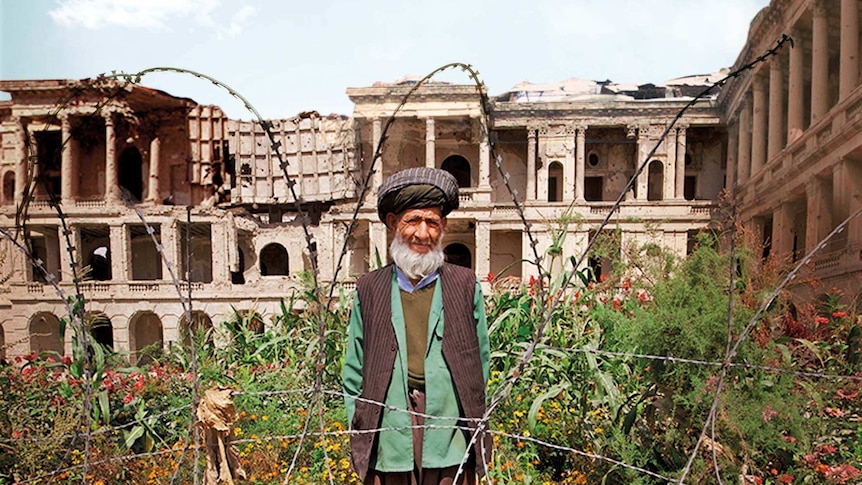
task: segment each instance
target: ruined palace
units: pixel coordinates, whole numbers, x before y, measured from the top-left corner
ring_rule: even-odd
[[[860,80],[858,0],[773,0],[752,22],[746,44],[733,67],[714,73],[677,78],[660,84],[632,85],[574,79],[552,84],[523,83],[490,97],[491,126],[485,126],[476,86],[434,82],[423,84],[388,125],[388,120],[416,80],[410,78],[346,90],[355,107],[351,116],[321,116],[313,112],[268,122],[274,141],[256,122],[228,119],[220,109],[139,85],[112,81],[4,80],[0,87],[12,100],[0,102],[0,226],[38,258],[48,275],[31,262],[5,237],[0,238],[0,346],[8,355],[45,351],[69,352],[71,336],[60,338],[60,320],[68,313],[51,280],[67,295],[74,294],[72,267],[85,279],[80,285],[95,339],[134,358],[144,347],[182,341],[188,327],[215,325],[237,310],[257,315],[263,326],[280,310],[280,301],[301,289],[312,266],[306,238],[314,240],[321,285],[337,280],[348,291],[355,278],[384,261],[389,235],[375,213],[376,189],[385,177],[403,168],[429,166],[451,171],[461,187],[461,209],[451,215],[445,243],[448,260],[473,268],[481,282],[492,275],[528,278],[537,274],[531,245],[511,194],[522,204],[540,255],[557,243],[562,256],[579,256],[621,193],[624,200],[613,214],[609,241],[619,249],[653,243],[685,256],[699,232],[709,225],[723,189],[729,189],[743,223],[757,233],[766,257],[797,261],[862,204],[862,90]],[[858,295],[862,257],[862,221],[856,219],[815,256],[810,269],[826,288],[836,286]],[[669,131],[670,121],[699,93],[731,71],[759,57],[786,32],[796,42],[696,102]],[[582,262],[597,277],[613,270],[608,259],[590,258]],[[178,290],[193,297],[192,322],[186,321]],[[639,163],[648,163],[630,190],[625,190]],[[385,129],[386,142],[371,174],[370,167]],[[370,173],[370,191],[362,198],[359,184]],[[358,205],[358,223],[351,234],[345,233]],[[552,240],[552,228],[566,233],[560,242]]]

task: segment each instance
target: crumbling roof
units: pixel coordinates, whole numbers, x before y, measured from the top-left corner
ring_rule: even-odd
[[[727,70],[723,69],[717,73],[692,75],[673,79],[657,84],[648,83],[639,85],[628,83],[615,83],[609,80],[603,81],[596,81],[577,78],[571,78],[558,83],[536,84],[524,81],[497,97],[498,102],[525,102],[600,101],[617,100],[621,101],[693,98],[726,74]],[[714,98],[719,94],[717,89],[707,97]]]

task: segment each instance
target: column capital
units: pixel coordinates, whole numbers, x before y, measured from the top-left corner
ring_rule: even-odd
[[[626,127],[627,131],[626,136],[626,138],[631,139],[633,139],[637,137],[637,131],[639,127],[637,124],[628,124]]]
[[[110,111],[106,110],[104,110],[100,113],[106,124],[107,126],[108,124],[113,125],[114,123],[114,113]]]
[[[538,125],[538,134],[541,135],[548,135],[550,130],[550,128],[548,124],[543,122]]]
[[[529,128],[528,126],[527,131],[527,138],[530,140],[535,140],[537,136],[537,133],[535,128]]]
[[[812,14],[816,17],[825,17],[828,13],[828,5],[826,0],[810,0],[809,4]]]
[[[532,121],[527,123],[526,124],[526,129],[529,131],[535,131],[539,129],[540,127],[540,123]]]
[[[563,131],[565,135],[572,136],[576,135],[578,128],[576,124],[575,123],[571,123],[564,126],[564,130]]]

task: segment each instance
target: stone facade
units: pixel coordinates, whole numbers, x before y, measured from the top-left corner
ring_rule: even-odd
[[[15,234],[45,265],[68,295],[74,293],[70,253],[87,273],[81,285],[95,338],[133,356],[147,345],[183,341],[183,328],[223,321],[236,309],[257,313],[265,323],[278,311],[281,299],[300,289],[301,273],[312,269],[306,243],[306,229],[317,250],[321,285],[336,279],[349,289],[355,278],[385,260],[389,235],[375,213],[376,189],[385,177],[405,167],[431,166],[451,171],[461,185],[461,209],[451,215],[445,242],[449,260],[473,268],[481,282],[490,274],[526,278],[536,275],[533,251],[509,189],[525,209],[540,255],[552,245],[551,227],[563,220],[562,256],[580,256],[593,232],[622,193],[623,201],[611,220],[619,249],[653,242],[684,256],[697,232],[708,226],[722,188],[732,189],[744,223],[759,230],[771,256],[796,259],[861,206],[860,119],[858,2],[774,1],[753,20],[747,45],[736,64],[741,67],[772,45],[782,32],[792,31],[797,45],[696,103],[671,130],[668,124],[694,96],[728,72],[680,78],[662,84],[637,86],[573,79],[550,85],[523,83],[490,99],[492,127],[485,127],[476,86],[432,82],[421,87],[389,124],[388,120],[415,81],[409,79],[346,90],[355,107],[352,117],[321,117],[314,112],[269,122],[273,139],[256,123],[229,119],[220,110],[138,85],[60,81],[0,81],[0,90],[11,93],[11,101],[0,103],[0,227],[15,232],[17,207],[27,200],[26,229]],[[46,350],[70,351],[70,340],[61,343],[57,329],[66,308],[46,279],[4,238],[0,238],[0,314],[0,346],[12,354]],[[815,259],[813,271],[830,285],[858,292],[862,252],[862,221],[856,220]],[[194,322],[185,322],[171,270],[192,295]],[[666,135],[630,191],[624,187],[666,130]],[[607,260],[582,260],[598,274],[612,270]],[[48,201],[52,194],[61,205],[66,227]],[[367,176],[372,186],[361,202],[359,184]],[[353,233],[345,234],[358,203],[358,219]],[[152,237],[158,240],[170,265],[162,262]],[[40,179],[30,197],[23,197],[32,179]],[[373,159],[385,130],[386,140],[378,160]],[[283,177],[283,162],[293,183]]]
[[[773,45],[783,33],[791,35],[795,44],[727,85],[719,96],[718,107],[728,128],[729,140],[727,165],[742,221],[757,233],[769,255],[790,262],[799,261],[840,223],[862,207],[862,92],[860,88],[860,54],[859,2],[855,0],[773,0],[752,22],[747,43],[735,65],[742,66]],[[812,271],[822,285],[817,292],[824,292],[833,287],[842,288],[853,298],[862,290],[862,220],[855,218],[815,256]]]

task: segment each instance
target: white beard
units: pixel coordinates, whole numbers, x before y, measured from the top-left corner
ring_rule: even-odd
[[[399,231],[395,236],[389,247],[390,256],[399,269],[411,280],[420,280],[432,273],[443,265],[445,257],[442,245],[443,236],[442,231],[435,247],[425,254],[414,252],[403,238]]]

